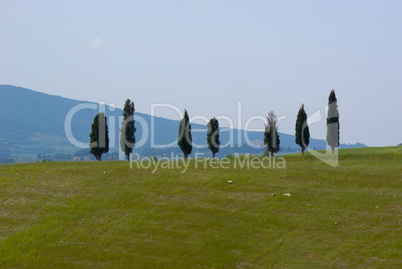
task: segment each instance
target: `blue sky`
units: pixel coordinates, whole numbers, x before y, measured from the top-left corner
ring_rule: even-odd
[[[321,121],[311,124],[310,131],[313,138],[325,138],[325,109],[330,91],[335,88],[339,105],[342,143],[361,142],[371,146],[387,146],[402,143],[402,16],[402,1],[221,1],[217,0],[177,1],[49,1],[0,0],[0,84],[10,84],[79,100],[100,101],[122,107],[127,97],[135,101],[137,111],[151,113],[151,104],[168,103],[188,111],[190,116],[204,116],[208,118],[221,115],[228,115],[238,125],[238,101],[242,104],[242,127],[251,116],[266,116],[271,109],[284,118],[280,123],[280,131],[293,134],[296,115],[303,102],[308,114],[321,115]],[[156,115],[179,120],[179,116],[168,109],[158,109]],[[251,126],[263,128],[263,121],[254,121]]]

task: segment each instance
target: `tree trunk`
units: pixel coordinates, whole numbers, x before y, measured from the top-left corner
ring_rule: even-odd
[[[304,154],[304,148],[302,148],[302,157]]]
[[[332,151],[332,155],[334,155],[334,149],[335,149],[332,145],[331,149]]]
[[[215,153],[213,153],[213,159],[215,159]]]

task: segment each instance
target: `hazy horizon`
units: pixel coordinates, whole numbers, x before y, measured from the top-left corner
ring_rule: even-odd
[[[177,1],[173,2],[153,1],[118,1],[111,3],[96,1],[4,1],[0,2],[0,84],[10,84],[50,94],[83,101],[104,102],[121,108],[128,97],[134,101],[138,112],[150,114],[152,104],[165,103],[188,110],[190,117],[204,116],[208,119],[223,114],[237,121],[239,101],[242,107],[242,127],[251,116],[265,116],[272,110],[279,116],[287,117],[280,124],[280,132],[293,134],[296,117],[300,105],[304,102],[307,115],[321,115],[322,120],[310,126],[311,137],[325,139],[325,109],[330,91],[334,88],[337,95],[340,115],[340,143],[353,143],[360,142],[370,146],[393,146],[402,142],[401,107],[402,57],[402,20],[400,13],[402,2],[396,1],[341,1],[333,2],[311,1],[306,2],[292,1],[283,2],[267,1],[240,2],[236,1]],[[179,120],[178,115],[161,108],[155,115]],[[262,121],[255,121],[253,127],[263,125]]]

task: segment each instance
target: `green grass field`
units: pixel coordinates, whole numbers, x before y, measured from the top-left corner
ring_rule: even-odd
[[[243,169],[231,167],[227,169],[195,168],[194,162],[184,174],[178,169],[160,169],[154,173],[149,169],[131,169],[128,162],[41,163],[5,165],[0,166],[0,268],[251,268],[402,268],[402,181],[402,147],[339,150],[340,158],[338,167],[331,167],[308,154],[284,156],[287,169]]]

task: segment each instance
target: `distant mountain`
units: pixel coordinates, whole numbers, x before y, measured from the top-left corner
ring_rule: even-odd
[[[70,142],[65,130],[65,121],[72,109],[77,108],[71,119],[71,128],[72,138],[88,146],[91,126],[94,117],[99,111],[99,104],[91,102],[79,101],[42,93],[19,87],[8,85],[0,85],[0,157],[27,160],[46,154],[65,153],[71,153],[80,149]],[[136,141],[146,141],[143,145],[135,148],[135,152],[150,156],[159,155],[168,155],[172,152],[181,153],[176,144],[178,132],[179,121],[158,117],[152,117],[147,114],[135,112],[136,128]],[[221,129],[221,144],[229,142],[231,132],[235,147],[223,149],[217,154],[218,157],[237,152],[246,153],[262,154],[264,150],[262,146],[263,132],[247,132],[247,137],[258,147],[249,147],[245,142],[245,131],[237,130]],[[118,118],[122,116],[122,109],[103,106],[108,119],[110,142],[110,152],[119,152],[120,123]],[[280,133],[282,151],[290,152],[300,150],[294,142],[294,136]],[[192,130],[198,129],[202,132],[192,132],[193,140],[198,145],[206,144],[206,125],[192,124]],[[310,146],[315,149],[324,149],[326,145],[326,140],[311,139]],[[341,147],[365,147],[361,144],[347,145],[342,143]],[[162,148],[151,147],[152,133],[154,145],[169,145]],[[209,149],[195,149],[194,152],[204,152],[209,154]],[[78,110],[77,106],[88,107]],[[154,124],[152,130],[151,125],[152,119]],[[142,138],[143,132],[147,137]]]

